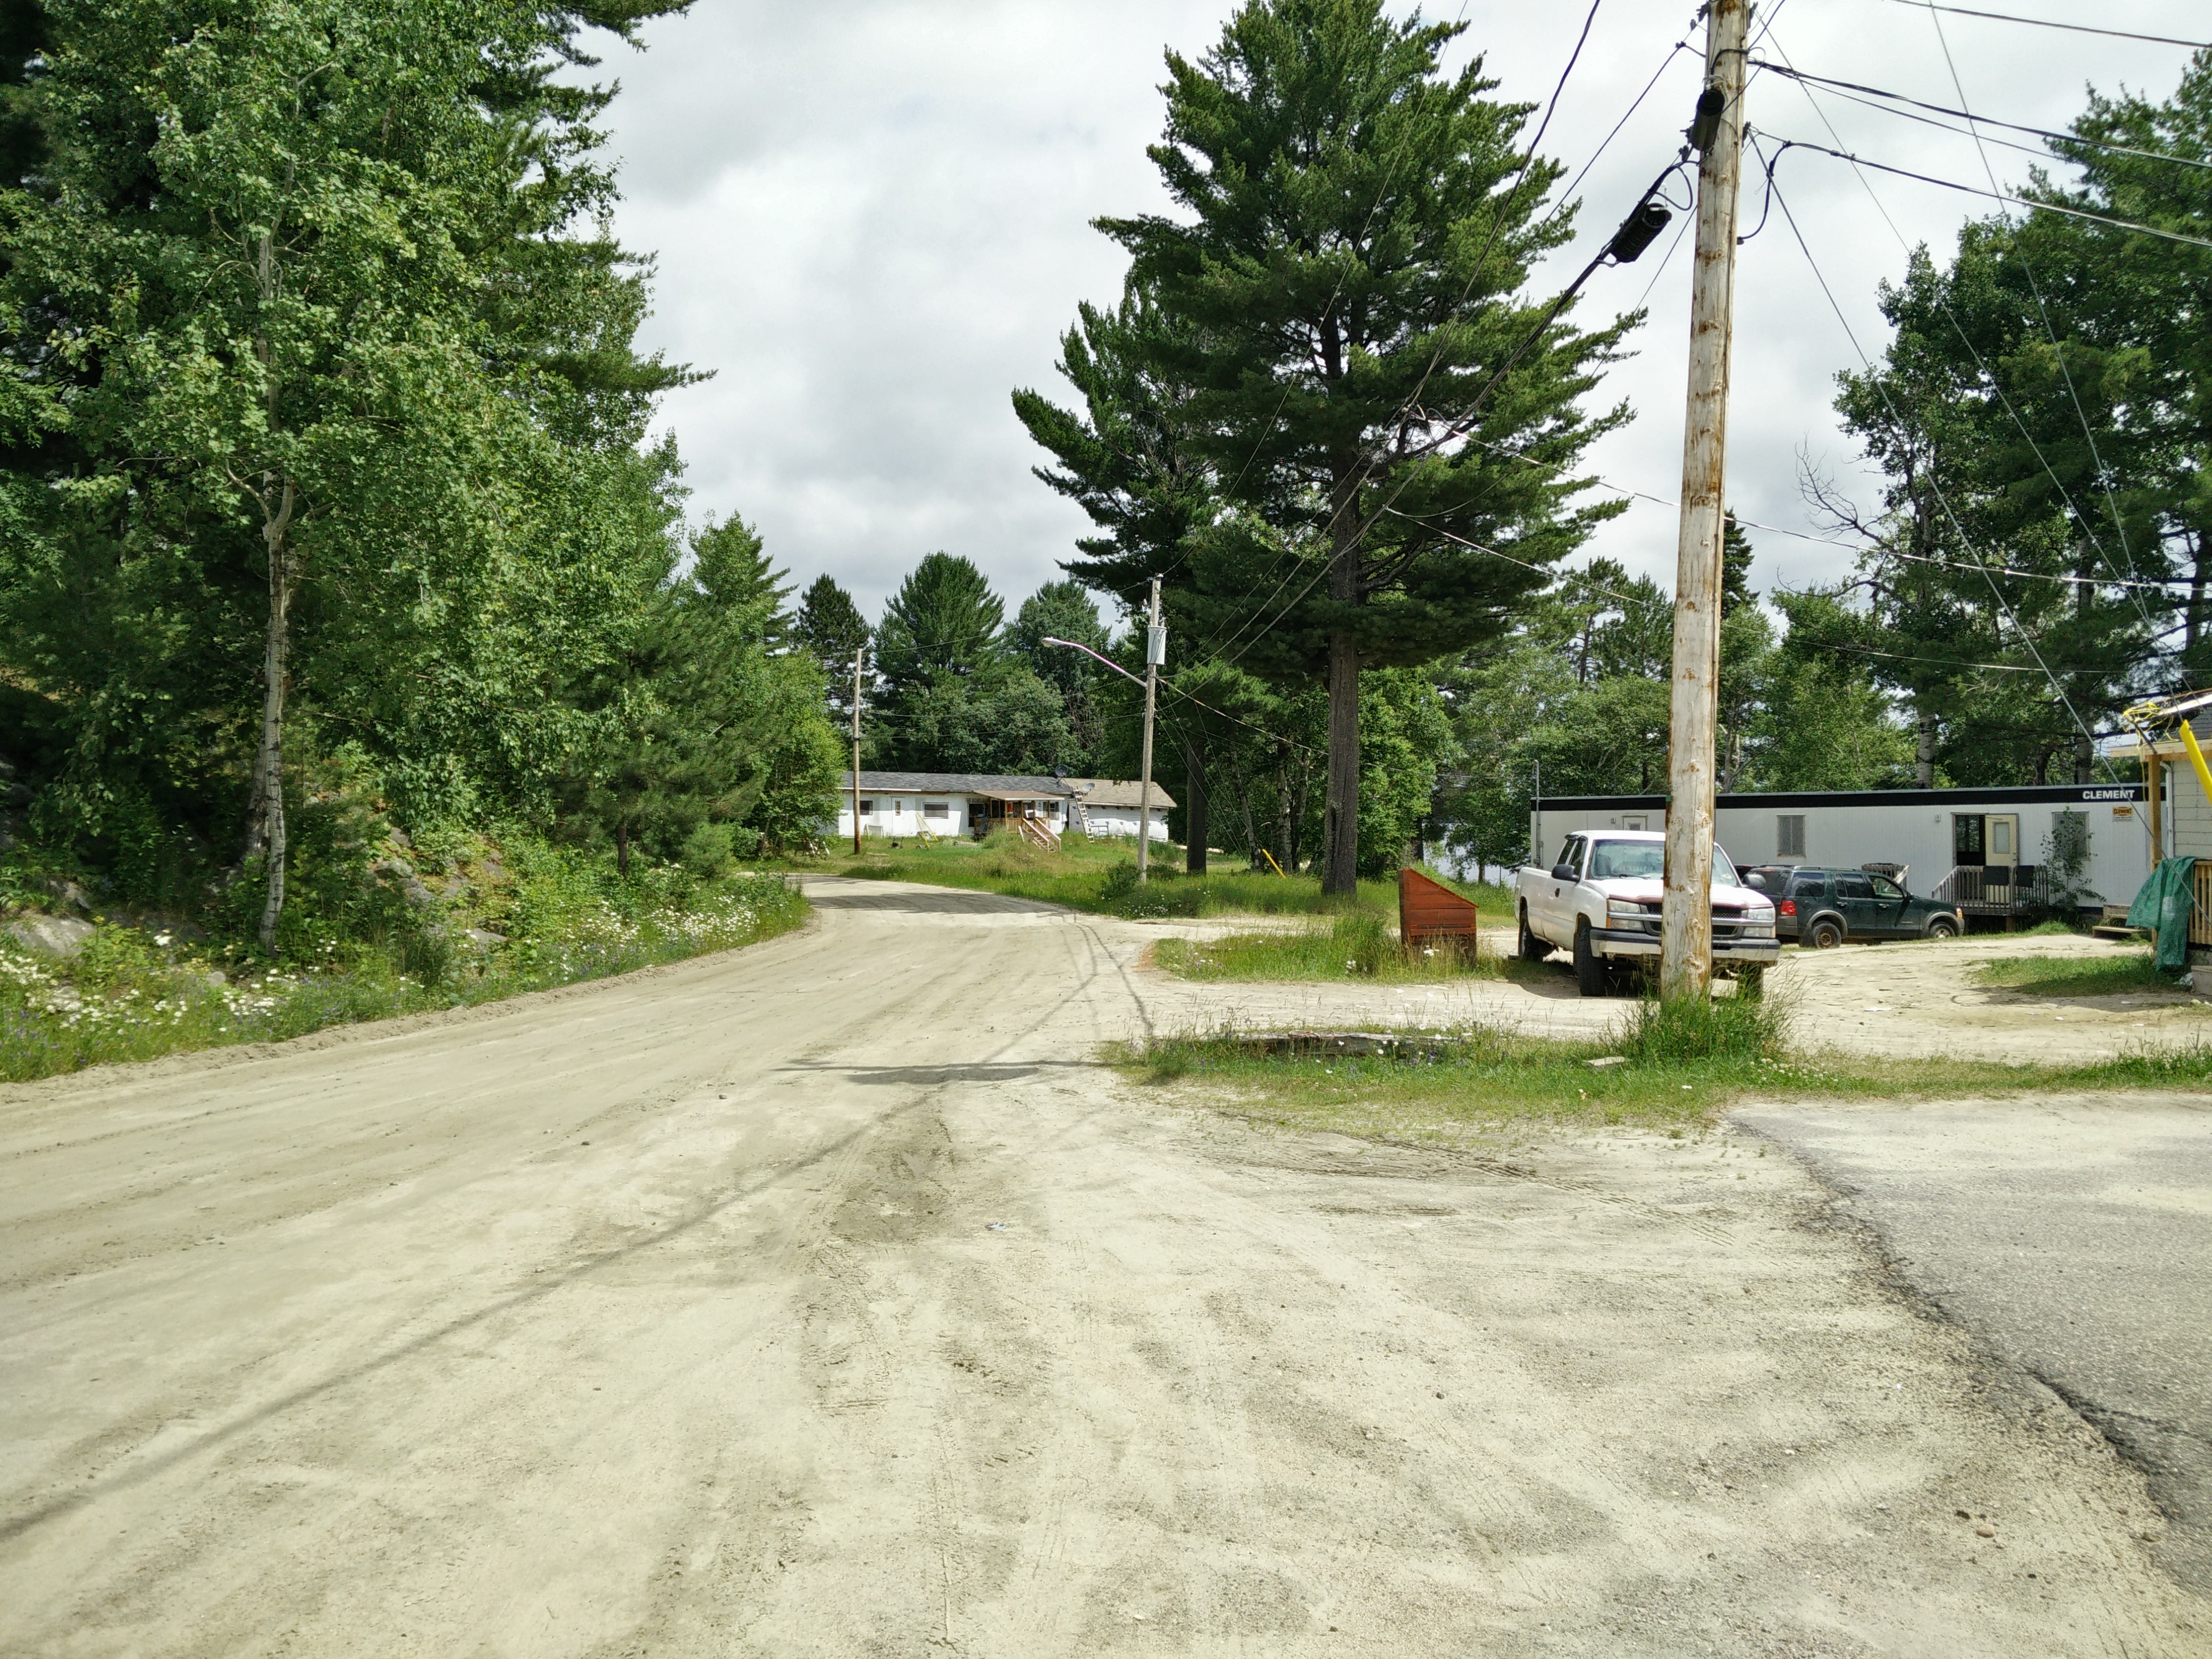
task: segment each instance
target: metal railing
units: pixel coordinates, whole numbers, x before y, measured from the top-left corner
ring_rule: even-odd
[[[1954,868],[1937,886],[1932,896],[1937,901],[1965,908],[1999,913],[2023,912],[2042,908],[2047,902],[2047,891],[2040,870],[2036,866],[1961,866]]]

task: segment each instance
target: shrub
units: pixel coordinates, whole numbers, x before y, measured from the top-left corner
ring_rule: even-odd
[[[1785,1058],[1790,1012],[1784,999],[1775,995],[1753,997],[1740,994],[1725,998],[1686,998],[1666,1000],[1649,997],[1639,1002],[1625,1022],[1614,1051],[1640,1064],[1668,1064],[1704,1060],[1778,1060]]]

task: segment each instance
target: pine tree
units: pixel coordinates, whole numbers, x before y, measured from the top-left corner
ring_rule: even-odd
[[[939,551],[927,556],[891,597],[876,635],[875,658],[893,704],[941,681],[973,678],[994,666],[1004,658],[1004,604],[971,560]]]
[[[1626,415],[1589,420],[1577,410],[1626,325],[1589,335],[1554,322],[1491,392],[1484,390],[1540,321],[1540,306],[1515,300],[1533,260],[1571,236],[1572,215],[1536,213],[1559,170],[1514,148],[1528,106],[1492,102],[1479,61],[1450,80],[1438,76],[1438,54],[1460,27],[1389,19],[1377,0],[1253,0],[1233,15],[1217,47],[1196,64],[1170,53],[1167,134],[1150,152],[1183,217],[1100,220],[1133,256],[1132,282],[1170,320],[1132,340],[1153,382],[1179,390],[1191,447],[1226,501],[1255,515],[1248,532],[1214,550],[1230,578],[1196,585],[1243,594],[1240,660],[1279,682],[1326,676],[1331,695],[1326,889],[1350,892],[1358,866],[1358,689],[1361,667],[1422,662],[1503,632],[1548,564],[1575,548],[1608,507],[1569,508],[1582,484],[1563,475],[1590,439]]]
[[[865,659],[874,635],[849,593],[827,574],[819,576],[805,590],[792,630],[801,647],[810,653],[820,667],[827,690],[827,705],[833,721],[842,731],[850,724],[856,658],[860,659],[863,702],[874,684],[874,674]]]

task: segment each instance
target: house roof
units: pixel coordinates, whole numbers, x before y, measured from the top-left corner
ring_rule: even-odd
[[[1136,781],[1072,778],[1067,781],[1085,806],[1136,809],[1139,805],[1141,787]],[[1157,810],[1173,809],[1176,804],[1172,798],[1156,781],[1152,787],[1152,806]]]
[[[863,770],[860,775],[860,788],[881,793],[972,794],[1029,797],[1066,796],[1071,791],[1061,781],[1048,776],[1032,776],[877,771]],[[840,789],[849,793],[854,784],[850,770],[841,774]]]
[[[1087,805],[1134,809],[1139,803],[1140,785],[1133,781],[1087,778],[878,771],[863,770],[860,774],[860,789],[875,793],[968,795],[997,799],[1072,797]],[[1172,809],[1176,803],[1157,781],[1152,790],[1152,805],[1158,810]],[[840,774],[840,793],[849,793],[854,787],[850,770]]]

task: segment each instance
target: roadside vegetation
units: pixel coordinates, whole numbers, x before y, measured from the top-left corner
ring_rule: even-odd
[[[1718,999],[1708,1004],[1638,1003],[1608,1038],[1578,1042],[1524,1036],[1482,1027],[1405,1035],[1385,1055],[1330,1053],[1320,1037],[1291,1047],[1233,1031],[1163,1037],[1118,1048],[1110,1056],[1129,1077],[1156,1086],[1204,1085],[1191,1097],[1220,1110],[1289,1127],[1406,1139],[1446,1139],[1518,1121],[1692,1129],[1721,1111],[1756,1100],[1934,1098],[2039,1091],[2212,1091],[2212,1044],[2073,1066],[2033,1066],[1957,1060],[1875,1060],[1799,1051],[1790,1042],[1787,1001],[1766,999]]]
[[[1545,970],[1508,954],[1445,943],[1410,951],[1403,948],[1388,917],[1380,910],[1363,908],[1338,915],[1323,925],[1231,933],[1212,939],[1162,939],[1154,950],[1158,965],[1183,979],[1206,981],[1371,980],[1384,982],[1422,982],[1478,978],[1516,978]]]
[[[757,942],[799,925],[809,908],[787,878],[772,874],[696,875],[679,866],[639,866],[625,878],[606,860],[538,843],[453,836],[435,852],[415,848],[407,885],[377,917],[316,915],[309,907],[295,908],[295,926],[326,927],[282,958],[268,957],[246,933],[224,939],[193,924],[141,914],[64,915],[21,909],[0,930],[0,1081],[26,1081],[106,1062],[143,1060],[180,1051],[295,1037],[333,1025],[473,1005]]]
[[[2039,957],[1997,958],[1976,964],[1974,978],[1980,984],[2032,996],[2060,997],[2100,997],[2145,993],[2172,993],[2183,989],[2179,976],[2166,975],[2157,969],[2148,951],[2123,955],[2069,959]]]

